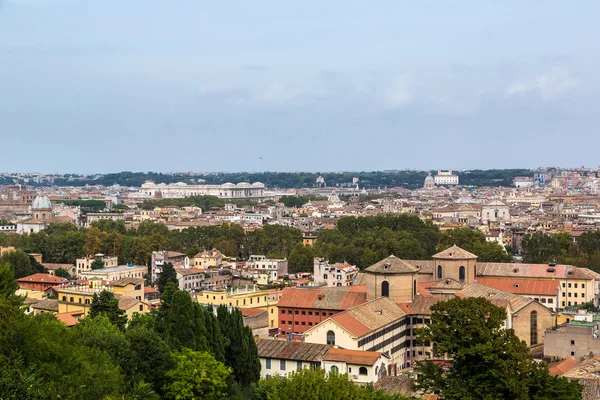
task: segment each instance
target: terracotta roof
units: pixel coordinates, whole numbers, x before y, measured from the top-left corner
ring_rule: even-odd
[[[45,311],[58,312],[58,300],[52,299],[45,299],[40,301],[32,306],[35,310],[36,309]]]
[[[418,272],[418,269],[414,266],[405,261],[400,259],[392,255],[366,268],[366,271],[371,272],[377,273],[398,274],[410,273],[411,274]]]
[[[145,286],[144,289],[144,294],[159,293],[159,290],[156,288],[148,286]]]
[[[461,291],[457,292],[457,296],[462,297],[482,297],[487,299],[494,304],[501,307],[505,307],[510,306],[514,313],[535,301],[523,296],[503,291],[476,283],[465,284],[464,287]]]
[[[481,277],[477,279],[477,283],[500,290],[516,294],[525,295],[556,296],[558,293],[559,285],[559,281],[553,280],[529,278],[525,279],[511,278],[487,278]]]
[[[402,308],[397,305],[390,299],[386,297],[382,297],[368,302],[352,308],[344,312],[335,315],[329,318],[357,337],[362,337],[388,325],[406,316]]]
[[[259,357],[266,358],[282,359],[291,360],[311,362],[320,362],[325,354],[330,349],[330,345],[317,344],[294,341],[288,341],[268,339],[256,339]]]
[[[419,295],[415,296],[412,303],[399,303],[398,306],[402,308],[407,314],[422,315],[431,315],[431,307],[439,302],[449,300],[455,297],[454,295],[440,294],[436,295],[431,295],[427,296]]]
[[[16,280],[20,283],[32,282],[35,283],[44,283],[61,284],[68,283],[68,279],[62,278],[48,274],[38,273],[21,278]]]
[[[462,259],[476,259],[477,256],[455,245],[451,247],[436,254],[431,257],[437,259],[455,259],[459,260]]]
[[[243,317],[254,317],[263,313],[266,313],[267,311],[262,309],[254,308],[240,308],[240,310],[242,314]]]
[[[75,315],[80,316],[83,314],[80,312],[63,312],[65,313],[60,313],[56,314],[56,318],[60,321],[64,323],[69,327],[76,325],[79,323],[79,319],[75,317]]]
[[[193,268],[175,267],[176,272],[182,275],[183,276],[193,275],[200,274],[204,274],[204,269]]]
[[[600,275],[586,268],[579,268],[574,266],[561,264],[552,266],[548,264],[487,263],[477,263],[477,275],[487,277],[499,276],[500,277],[515,277],[538,278],[560,278],[583,279],[594,279],[600,276]]]
[[[314,288],[284,288],[281,298],[278,303],[278,307],[299,308],[307,308],[333,310],[346,310],[354,306],[364,303],[367,299],[366,290],[366,286],[363,285],[359,286],[330,287]]]
[[[345,362],[349,364],[372,366],[378,361],[382,354],[381,352],[366,351],[356,350],[349,350],[338,348],[330,348],[323,358],[324,361],[336,361]]]
[[[129,296],[119,296],[118,299],[118,307],[123,310],[127,310],[134,306],[138,303],[141,303],[141,301]]]
[[[573,359],[567,357],[567,359],[553,363],[548,366],[550,375],[557,376],[561,376],[579,365],[579,363]]]
[[[130,284],[137,285],[142,284],[144,283],[144,279],[140,278],[127,277],[123,277],[117,280],[109,282],[113,286],[122,287],[126,286]]]

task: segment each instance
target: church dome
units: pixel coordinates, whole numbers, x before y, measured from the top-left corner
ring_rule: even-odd
[[[435,181],[430,172],[429,172],[427,177],[425,178],[424,185],[425,188],[431,188],[435,186]]]
[[[31,208],[35,210],[51,210],[52,208],[52,204],[50,200],[47,196],[36,196],[33,201]]]

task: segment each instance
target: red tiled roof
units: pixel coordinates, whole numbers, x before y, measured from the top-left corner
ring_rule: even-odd
[[[48,274],[38,273],[21,278],[20,277],[17,281],[20,283],[34,282],[35,283],[50,283],[59,284],[68,283],[68,279],[62,278]]]
[[[65,313],[60,313],[56,314],[56,318],[60,321],[64,323],[69,327],[76,325],[79,323],[79,319],[75,318],[76,314],[78,316],[82,315],[82,312],[63,312]]]
[[[266,310],[254,308],[240,308],[240,310],[242,314],[243,317],[253,317],[261,314],[268,311],[266,311]]]
[[[525,295],[557,296],[559,287],[559,280],[536,279],[527,278],[523,279],[513,278],[489,278],[477,277],[477,283],[500,290],[511,293]]]
[[[569,358],[549,365],[549,371],[550,375],[557,376],[561,376],[579,365],[579,363],[573,359]]]
[[[345,362],[350,364],[363,365],[371,366],[375,364],[382,354],[381,352],[368,351],[354,350],[349,350],[338,348],[332,348],[324,355],[323,360],[326,361],[338,361]]]
[[[363,303],[367,301],[366,290],[366,284],[359,286],[334,287],[312,288],[285,288],[278,303],[278,307],[297,308],[305,308],[335,310],[346,310],[350,308]]]

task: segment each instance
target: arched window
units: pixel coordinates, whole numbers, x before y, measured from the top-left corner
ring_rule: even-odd
[[[359,368],[359,375],[367,375],[368,373],[367,368],[363,366]]]
[[[389,297],[389,284],[387,281],[383,281],[381,285],[381,295],[384,297]]]
[[[442,266],[440,265],[438,265],[437,270],[437,277],[440,281],[442,278],[443,273],[442,269]]]
[[[537,315],[537,311],[532,311],[530,314],[530,345],[534,345],[538,343],[538,332]]]
[[[328,331],[326,337],[326,343],[329,345],[335,345],[335,333],[332,331]]]
[[[465,278],[465,268],[464,266],[460,266],[459,269],[459,280],[460,282],[464,282]]]
[[[332,367],[331,365],[330,371],[334,373],[338,373],[339,371],[337,366],[333,365]]]

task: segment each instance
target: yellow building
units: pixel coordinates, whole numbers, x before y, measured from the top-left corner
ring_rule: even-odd
[[[113,292],[119,303],[119,307],[125,311],[130,319],[136,311],[140,313],[150,311],[150,305],[144,302],[144,286],[143,279],[131,278],[123,278],[119,280],[107,283],[99,280],[94,280],[86,285],[76,285],[57,288],[58,298],[58,313],[76,312],[82,312],[84,316],[89,312],[94,294],[98,294],[105,290]]]
[[[274,328],[278,327],[278,319],[277,304],[282,294],[282,290],[275,289],[271,290],[258,290],[255,285],[251,287],[241,288],[234,290],[227,290],[204,291],[197,295],[196,299],[200,304],[212,305],[216,307],[220,305],[224,305],[229,307],[246,308],[254,308],[263,309],[268,312],[269,327]]]
[[[218,250],[213,248],[212,250],[197,253],[192,260],[191,264],[197,268],[202,268],[217,267],[221,265],[223,256]]]

